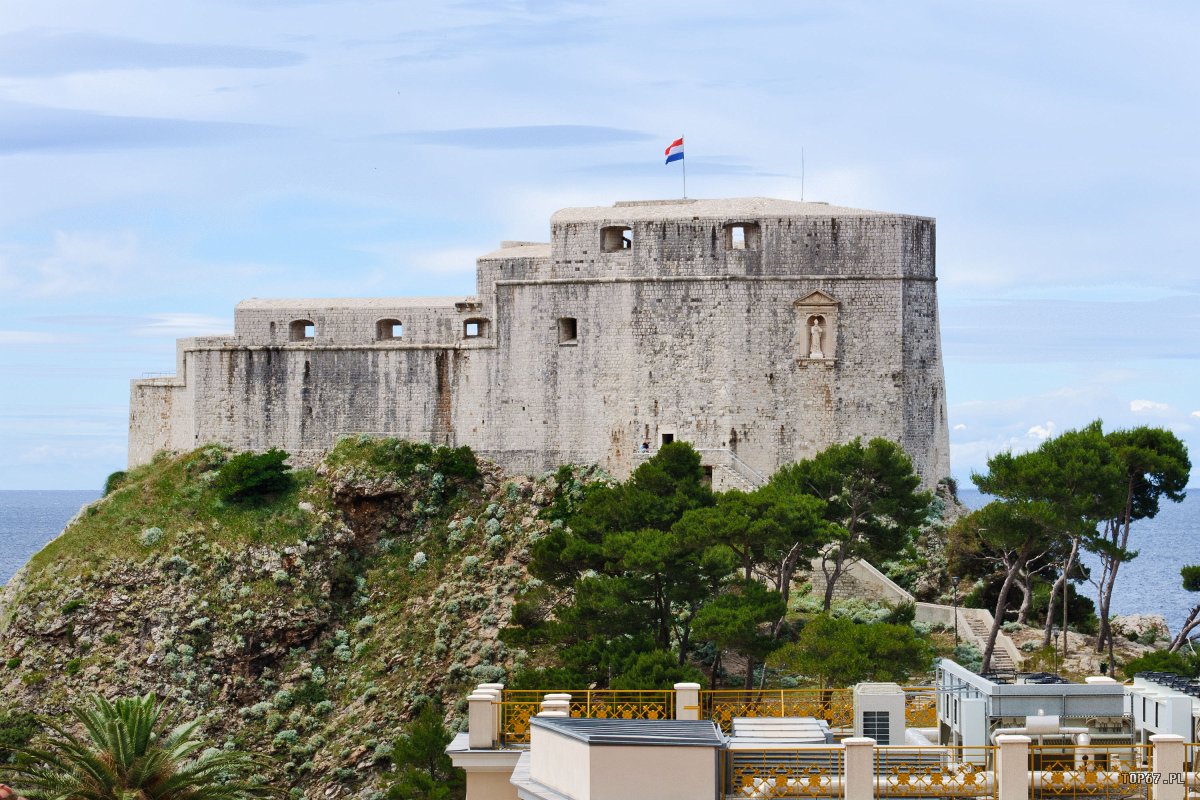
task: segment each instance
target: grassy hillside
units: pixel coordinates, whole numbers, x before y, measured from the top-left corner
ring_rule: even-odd
[[[137,468],[115,491],[86,510],[9,585],[0,606],[0,715],[16,712],[58,713],[80,695],[159,692],[207,716],[206,731],[219,742],[275,754],[278,774],[266,775],[312,797],[369,796],[376,792],[392,740],[402,731],[414,705],[432,696],[445,701],[450,725],[461,725],[463,691],[475,682],[499,679],[537,655],[506,647],[496,636],[516,601],[537,582],[527,575],[528,546],[553,524],[537,517],[560,489],[556,477],[508,478],[464,452],[356,437],[342,441],[316,470],[295,473],[292,488],[252,503],[223,502],[212,483],[230,453],[213,446]]]

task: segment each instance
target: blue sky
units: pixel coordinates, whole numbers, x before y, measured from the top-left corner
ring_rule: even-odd
[[[1033,447],[1047,435],[1102,417],[1109,426],[1169,425],[1200,455],[1200,280],[1197,276],[1200,163],[1195,141],[1200,121],[1200,7],[1193,3],[895,2],[495,2],[421,3],[230,0],[7,3],[0,25],[0,488],[93,488],[124,463],[129,378],[173,369],[174,337],[229,330],[234,303],[246,297],[472,293],[475,257],[505,239],[546,240],[549,215],[559,207],[678,195],[678,171],[662,165],[661,151],[678,134],[687,134],[689,195],[800,197],[803,147],[806,198],[938,218],[938,269],[954,472],[964,479],[995,451]]]

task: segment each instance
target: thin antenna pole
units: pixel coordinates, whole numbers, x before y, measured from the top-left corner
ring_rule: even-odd
[[[683,191],[683,199],[687,199],[686,190],[686,145],[684,151],[684,157],[681,161],[682,169]],[[681,136],[682,141],[684,137]]]
[[[805,184],[805,158],[804,149],[802,145],[802,171],[801,194],[801,202],[805,201],[804,200]]]

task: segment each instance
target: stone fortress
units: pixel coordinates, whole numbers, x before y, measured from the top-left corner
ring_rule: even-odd
[[[179,340],[176,375],[132,381],[129,465],[147,463],[158,450],[188,450],[210,441],[253,451],[278,447],[309,464],[344,435],[364,433],[469,447],[513,472],[539,472],[564,463],[595,463],[623,478],[662,443],[682,439],[697,448],[716,488],[752,488],[781,466],[857,436],[883,436],[902,444],[927,486],[949,475],[948,432],[936,293],[934,221],[930,218],[764,198],[619,202],[611,207],[569,208],[552,215],[550,243],[508,242],[477,261],[477,295],[468,297],[242,301],[236,308],[234,334]]]

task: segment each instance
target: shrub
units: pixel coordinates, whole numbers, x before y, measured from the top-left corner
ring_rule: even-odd
[[[75,675],[81,670],[82,661],[80,658],[74,658],[65,663],[64,670],[67,675]]]
[[[102,495],[106,496],[121,487],[125,483],[128,476],[126,471],[115,471],[106,478]]]
[[[145,529],[139,534],[138,539],[139,543],[144,547],[151,547],[159,543],[162,539],[164,535],[164,531],[158,527],[151,527]]]
[[[33,715],[21,712],[6,712],[0,711],[0,765],[11,763],[15,757],[10,749],[26,746],[37,732],[39,727]]]
[[[286,490],[290,485],[292,480],[289,469],[284,463],[289,456],[286,452],[273,448],[264,453],[258,454],[250,452],[241,453],[233,457],[221,467],[212,486],[222,500],[238,502],[250,500]]]
[[[1131,678],[1139,672],[1169,672],[1185,677],[1195,677],[1200,676],[1200,655],[1186,655],[1180,652],[1171,653],[1165,650],[1158,650],[1144,655],[1125,664],[1122,669],[1126,676]]]
[[[14,670],[18,668],[22,664],[21,658],[17,657],[12,657],[7,660],[6,665],[7,669]]]
[[[60,613],[65,616],[73,613],[81,608],[85,607],[86,603],[83,599],[78,598],[69,601],[60,608]]]

